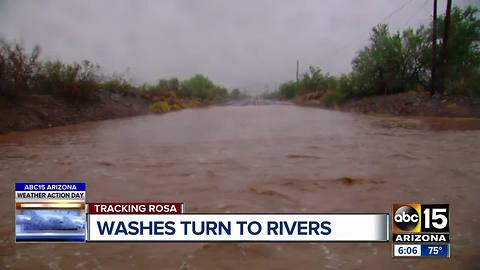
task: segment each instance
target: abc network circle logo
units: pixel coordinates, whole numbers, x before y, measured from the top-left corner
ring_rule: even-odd
[[[419,222],[419,215],[416,209],[410,206],[406,205],[401,207],[397,209],[394,215],[394,221],[396,226],[400,229],[404,231],[408,231],[412,230],[416,227]]]

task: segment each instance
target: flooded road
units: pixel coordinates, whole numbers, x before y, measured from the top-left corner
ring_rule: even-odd
[[[0,268],[5,269],[158,269],[455,269],[478,269],[480,246],[478,209],[480,209],[480,130],[467,130],[432,129],[429,121],[359,115],[288,105],[264,106],[226,106],[187,110],[165,114],[89,123],[0,136],[0,196],[3,207],[0,211]],[[389,212],[393,202],[451,203],[452,258],[448,260],[436,259],[391,259],[391,244],[280,243],[256,244],[181,243],[123,244],[14,244],[14,181],[61,181],[86,180],[88,201],[184,201],[189,212]]]

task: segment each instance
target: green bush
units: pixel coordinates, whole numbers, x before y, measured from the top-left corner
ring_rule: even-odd
[[[336,88],[336,78],[328,73],[324,74],[320,68],[310,66],[308,73],[303,74],[301,80],[299,80],[298,90],[298,94],[304,94],[314,92],[319,92],[324,93],[328,90]]]
[[[290,99],[293,98],[299,94],[298,88],[298,84],[297,83],[293,81],[289,81],[280,85],[279,91],[279,95],[284,98]]]
[[[180,92],[182,96],[189,97],[194,97],[198,98],[203,101],[210,100],[218,98],[226,98],[228,95],[228,91],[224,88],[216,85],[205,76],[200,74],[198,74],[187,80],[184,80],[181,84],[181,88]]]

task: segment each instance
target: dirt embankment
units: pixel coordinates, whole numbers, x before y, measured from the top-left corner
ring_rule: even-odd
[[[346,100],[335,106],[326,106],[320,95],[306,95],[299,98],[294,102],[301,105],[325,107],[337,109],[343,111],[356,112],[370,114],[378,114],[400,116],[415,116],[438,117],[457,117],[480,118],[480,98],[442,96],[430,96],[428,92],[420,91],[411,91],[411,92],[389,95],[373,96]]]
[[[109,119],[139,115],[148,113],[151,101],[145,97],[132,95],[126,95],[107,90],[99,91],[98,97],[98,101],[76,105],[68,103],[61,99],[48,95],[33,95],[27,96],[20,101],[14,102],[0,98],[0,133],[4,133],[12,131],[24,131],[39,128],[45,128],[89,121]]]

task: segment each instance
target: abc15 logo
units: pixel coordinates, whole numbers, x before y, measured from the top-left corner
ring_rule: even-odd
[[[393,233],[412,233],[435,232],[449,233],[449,204],[393,204]]]

